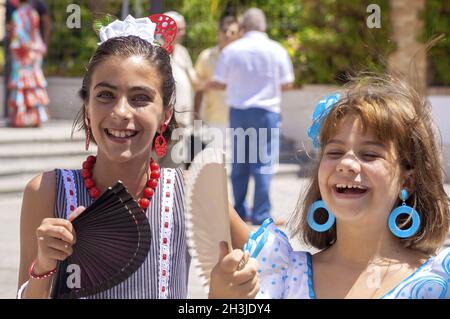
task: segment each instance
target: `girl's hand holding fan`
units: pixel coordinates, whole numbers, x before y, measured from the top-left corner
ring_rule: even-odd
[[[259,278],[257,274],[258,265],[256,259],[249,259],[249,253],[238,249],[229,252],[227,243],[222,242],[220,246],[220,254],[218,262],[211,272],[210,287],[208,297],[212,299],[246,299],[255,298],[255,297],[259,290]]]
[[[150,246],[150,227],[147,217],[138,204],[128,192],[124,185],[120,181],[114,186],[109,188],[91,205],[80,215],[81,210],[77,211],[71,216],[73,228],[76,232],[76,241],[73,247],[73,253],[63,261],[58,263],[58,270],[54,279],[52,297],[57,298],[79,298],[94,294],[108,289],[127,279],[140,267],[147,257]]]
[[[37,252],[37,256],[30,268],[30,275],[38,278],[40,274],[45,274],[54,271],[57,265],[58,261],[62,261],[71,255],[73,251],[72,247],[76,241],[76,234],[71,222],[73,218],[81,213],[86,209],[81,206],[74,210],[74,211],[68,220],[57,218],[48,218],[44,219],[36,231],[38,251]]]

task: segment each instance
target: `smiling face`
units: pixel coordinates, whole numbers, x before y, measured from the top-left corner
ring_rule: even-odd
[[[324,147],[318,175],[320,192],[323,199],[338,220],[347,221],[359,221],[364,220],[370,223],[382,221],[384,225],[387,217],[398,198],[403,174],[397,160],[397,156],[393,143],[382,143],[370,128],[364,131],[360,119],[354,116],[347,115],[339,122],[334,135]]]
[[[172,112],[164,112],[162,97],[162,83],[158,71],[141,56],[136,55],[126,58],[115,56],[110,56],[98,65],[92,75],[91,84],[89,88],[89,98],[86,104],[86,119],[98,146],[98,152],[103,154],[112,161],[123,162],[138,155],[149,156],[153,137],[163,121],[169,119]]]
[[[393,208],[400,204],[399,191],[404,187],[408,189],[409,197],[406,201],[407,205],[413,207],[420,214],[421,226],[416,234],[400,241],[403,246],[431,254],[441,247],[447,237],[450,222],[449,199],[444,188],[440,147],[436,135],[438,131],[432,120],[431,106],[426,99],[405,81],[389,75],[364,75],[351,79],[339,100],[331,109],[321,125],[318,140],[321,145],[319,163],[315,166],[311,181],[295,210],[289,229],[292,236],[298,236],[307,244],[318,249],[326,249],[333,245],[341,238],[358,240],[363,235],[366,239],[379,238],[393,238],[388,226],[388,216]],[[312,204],[320,199],[324,200],[329,209],[336,217],[336,222],[327,232],[317,232],[310,227],[307,219]],[[407,215],[401,214],[397,220],[397,225],[409,227]],[[322,210],[315,220],[320,223],[325,222],[326,215]]]

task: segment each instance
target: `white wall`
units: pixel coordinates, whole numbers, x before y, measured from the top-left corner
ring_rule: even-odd
[[[429,96],[430,103],[431,101],[433,118],[439,128],[442,135],[442,143],[445,144],[450,145],[450,96],[444,95],[436,95],[432,96]]]
[[[444,168],[446,172],[447,179],[450,183],[450,95],[434,95],[428,97],[432,106],[432,110],[433,118],[440,131],[442,141],[443,151]]]
[[[306,85],[301,89],[289,91],[283,93],[282,102],[282,134],[288,138],[299,142],[304,141],[308,142],[308,138],[306,132],[311,123],[311,117],[316,103],[324,96],[330,93],[338,91],[338,86],[318,85]]]
[[[50,103],[48,107],[50,114],[53,119],[74,119],[82,104],[81,100],[78,96],[78,91],[81,87],[82,83],[82,78],[47,77],[48,85],[48,92]]]

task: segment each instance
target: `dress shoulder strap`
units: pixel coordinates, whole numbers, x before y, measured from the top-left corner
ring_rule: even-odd
[[[63,180],[66,198],[67,202],[66,209],[66,213],[65,218],[67,219],[72,211],[76,209],[78,207],[77,194],[77,190],[75,182],[74,174],[72,170],[61,169],[59,170]]]

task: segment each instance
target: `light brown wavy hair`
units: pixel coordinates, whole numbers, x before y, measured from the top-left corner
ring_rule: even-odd
[[[431,118],[431,106],[427,100],[405,81],[393,76],[385,75],[364,74],[352,79],[346,87],[340,99],[329,113],[322,126],[319,137],[321,148],[318,155],[318,161],[312,172],[312,178],[305,192],[305,196],[300,198],[294,213],[289,222],[289,226],[292,236],[300,236],[305,243],[319,249],[326,249],[336,242],[336,222],[328,231],[321,233],[315,231],[308,226],[307,215],[310,205],[321,198],[318,179],[318,171],[324,148],[328,141],[333,137],[340,122],[348,115],[355,116],[361,120],[364,130],[371,128],[380,140],[386,143],[393,142],[400,162],[401,170],[413,170],[413,192],[406,202],[410,206],[414,207],[420,215],[421,224],[417,233],[412,237],[401,239],[405,247],[419,250],[429,255],[433,254],[441,247],[447,236],[450,222],[449,199],[444,190],[444,182],[445,172],[442,165],[441,154],[440,135]],[[325,222],[326,214],[323,209],[315,214],[315,219],[320,223]],[[401,225],[407,225],[410,221],[406,219],[399,220]],[[392,209],[401,204],[399,199]]]

